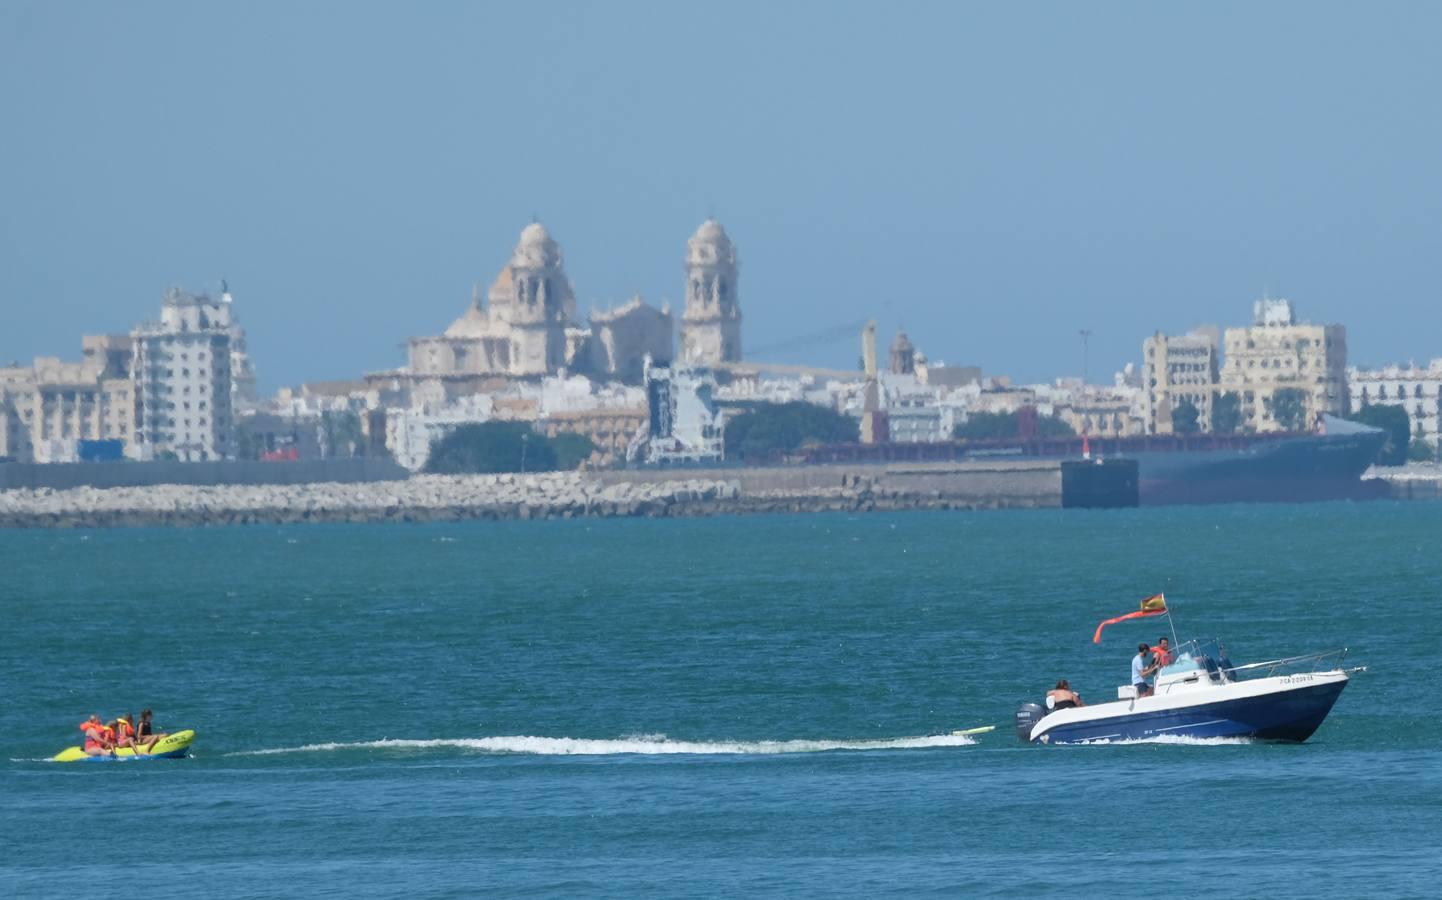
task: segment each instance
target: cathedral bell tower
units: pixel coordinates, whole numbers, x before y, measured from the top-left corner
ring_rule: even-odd
[[[509,323],[511,330],[510,375],[551,375],[566,365],[565,327],[575,316],[574,294],[564,271],[562,250],[541,224],[533,222],[523,230],[508,266],[492,288],[490,299],[492,310]]]
[[[737,259],[735,247],[720,224],[713,219],[707,219],[687,242],[686,271],[686,301],[682,332],[682,362],[705,366],[740,361],[742,357],[740,326],[741,316],[737,300]]]

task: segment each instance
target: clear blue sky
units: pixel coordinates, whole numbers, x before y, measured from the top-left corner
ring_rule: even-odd
[[[534,213],[563,245],[582,311],[641,292],[652,302],[681,296],[684,239],[713,211],[739,244],[745,342],[754,348],[875,316],[885,341],[900,323],[929,356],[1033,380],[1080,371],[1080,328],[1091,327],[1094,377],[1137,357],[1146,334],[1204,323],[1243,324],[1263,290],[1293,298],[1305,318],[1347,324],[1354,363],[1442,354],[1442,4],[584,3],[67,3],[9,0],[0,6],[0,363],[44,354],[78,357],[80,333],[125,329],[154,314],[167,284],[212,288],[228,277],[265,388],[401,365],[405,337],[438,332],[468,304],[472,283],[489,284]],[[859,348],[852,339],[787,352],[792,361],[853,366]]]

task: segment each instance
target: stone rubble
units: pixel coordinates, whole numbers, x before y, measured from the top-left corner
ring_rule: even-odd
[[[861,511],[876,509],[971,508],[1016,504],[944,495],[933,490],[920,493],[883,489],[866,478],[849,478],[831,486],[742,492],[739,479],[706,477],[603,484],[597,477],[580,472],[459,476],[419,475],[403,481],[217,486],[163,485],[143,487],[53,489],[47,488],[0,491],[0,527],[48,527],[181,526],[315,522],[435,521],[599,517],[673,517],[766,512]]]

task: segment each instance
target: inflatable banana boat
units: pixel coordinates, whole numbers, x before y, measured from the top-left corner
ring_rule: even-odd
[[[52,758],[52,761],[62,762],[87,760],[102,761],[137,760],[168,758],[180,758],[187,755],[196,733],[192,730],[185,730],[168,735],[156,742],[149,752],[136,752],[134,748],[124,747],[116,749],[113,754],[87,755],[81,746],[73,746],[65,749]]]

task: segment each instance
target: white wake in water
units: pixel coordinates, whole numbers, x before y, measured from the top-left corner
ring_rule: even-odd
[[[967,746],[977,743],[968,736],[944,735],[868,740],[721,741],[716,742],[671,740],[664,735],[638,735],[614,739],[588,739],[527,736],[501,736],[476,738],[419,740],[395,739],[345,743],[339,742],[235,752],[228,756],[248,756],[367,749],[390,750],[420,750],[453,749],[486,753],[547,755],[698,754],[735,754],[766,755],[844,750],[888,750]]]
[[[1255,742],[1253,738],[1247,737],[1199,737],[1165,734],[1144,738],[1113,740],[1105,739],[1085,742],[1086,745],[1101,745],[1120,746],[1150,744],[1193,746],[1234,746],[1251,744]]]

